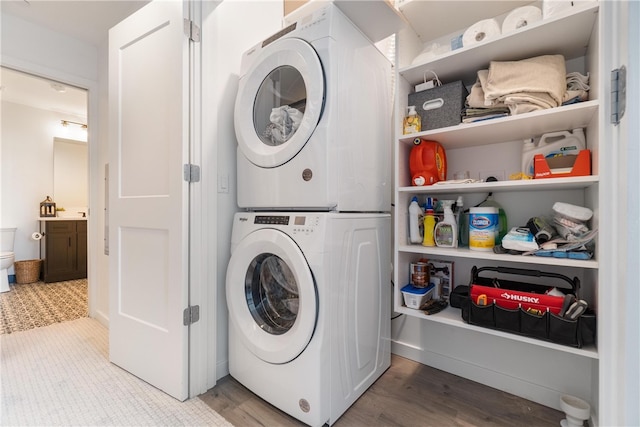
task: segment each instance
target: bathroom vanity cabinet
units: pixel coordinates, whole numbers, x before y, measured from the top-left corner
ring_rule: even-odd
[[[41,256],[44,262],[43,273],[43,279],[45,283],[85,278],[87,277],[87,220],[73,220],[51,219],[49,220],[41,220],[40,231],[45,235],[41,242]]]

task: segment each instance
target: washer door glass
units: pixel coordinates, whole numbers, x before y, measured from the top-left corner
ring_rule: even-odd
[[[269,253],[264,253],[255,257],[250,264],[245,277],[245,296],[251,315],[260,328],[271,334],[280,335],[290,330],[296,321],[299,305],[299,291],[296,279],[288,265],[279,256]]]
[[[303,253],[293,239],[283,232],[273,229],[259,229],[242,239],[232,253],[227,272],[226,292],[229,311],[229,321],[235,325],[235,329],[239,332],[235,339],[240,339],[247,348],[258,357],[266,362],[279,364],[291,361],[304,351],[312,337],[316,325],[318,309],[316,285],[309,266]]]
[[[290,160],[302,149],[313,133],[321,117],[324,105],[325,93],[325,78],[320,60],[312,45],[300,39],[288,38],[277,41],[260,50],[248,72],[240,79],[234,114],[234,122],[240,150],[245,157],[257,166],[269,168],[279,166]]]

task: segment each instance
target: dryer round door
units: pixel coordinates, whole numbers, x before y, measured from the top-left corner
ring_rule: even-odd
[[[239,147],[246,158],[259,167],[271,168],[280,166],[294,157],[305,145],[313,133],[322,115],[325,96],[325,80],[321,62],[314,48],[308,42],[295,38],[286,38],[274,42],[261,50],[251,67],[240,81],[234,112],[234,121]]]
[[[309,266],[304,255],[296,243],[286,234],[274,229],[260,229],[248,235],[238,244],[231,257],[227,271],[226,290],[230,321],[235,323],[240,333],[238,338],[258,357],[267,362],[277,364],[287,363],[302,353],[312,338],[315,329],[318,311],[316,286]]]

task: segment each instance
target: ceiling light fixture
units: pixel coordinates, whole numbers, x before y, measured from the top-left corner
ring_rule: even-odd
[[[63,85],[59,83],[53,82],[50,85],[53,90],[59,93],[65,93],[66,91],[66,86]]]
[[[61,122],[62,126],[67,127],[70,125],[75,125],[80,127],[83,129],[88,129],[88,127],[87,125],[82,123],[65,120],[61,120]]]

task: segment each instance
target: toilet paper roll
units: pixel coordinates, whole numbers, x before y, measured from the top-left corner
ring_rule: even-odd
[[[501,30],[499,24],[495,19],[486,19],[477,22],[469,27],[463,34],[463,46],[469,46],[489,39],[501,35]]]
[[[561,14],[571,9],[573,5],[573,0],[543,0],[543,15],[545,19],[552,17],[552,16]]]
[[[32,240],[37,240],[35,241],[41,240],[43,236],[42,234],[38,232],[33,232],[31,236]]]
[[[502,25],[502,34],[507,33],[526,27],[531,24],[542,19],[542,13],[541,9],[535,6],[524,6],[512,10],[505,18]]]

